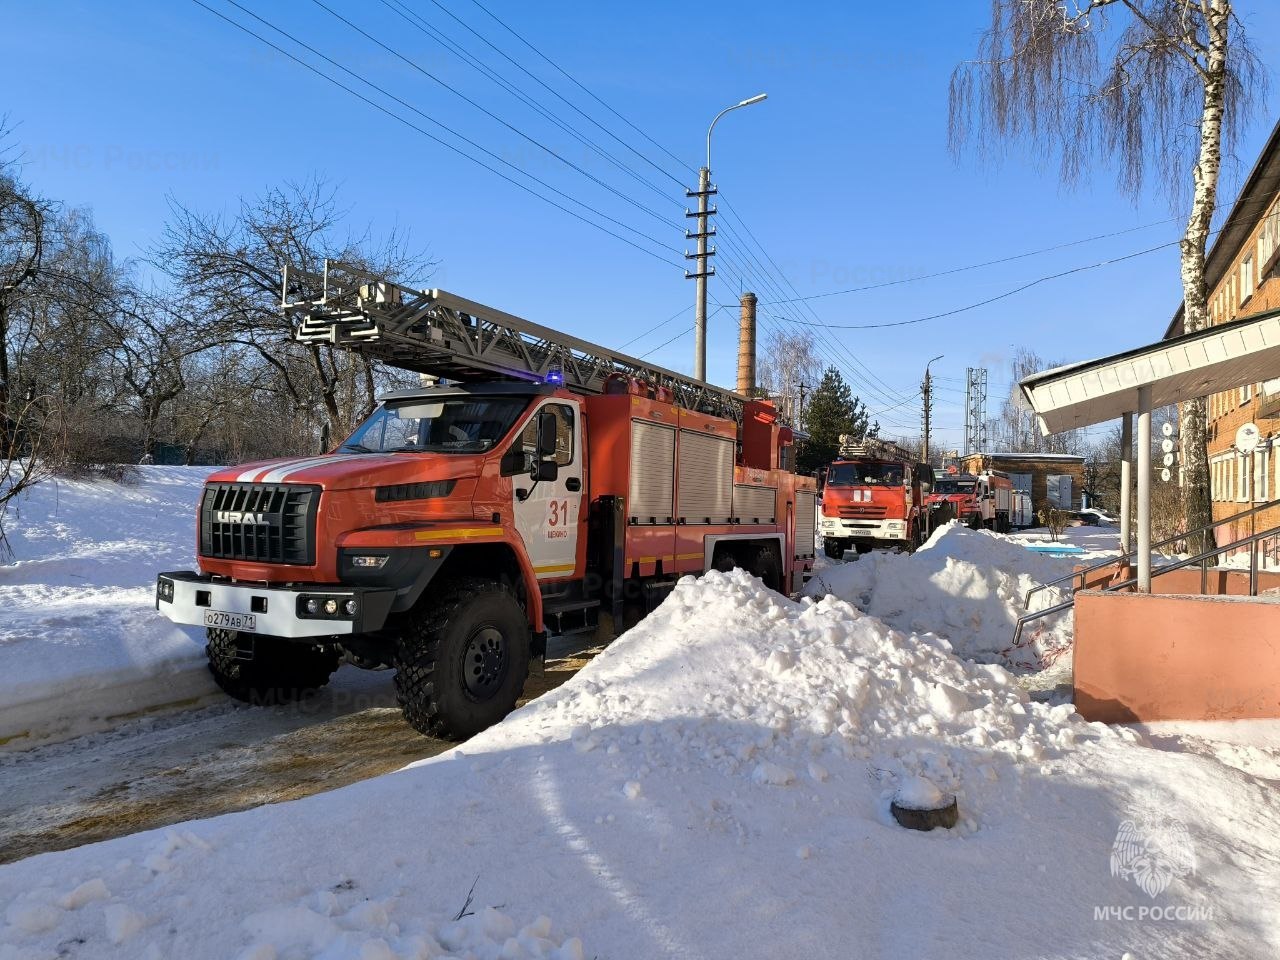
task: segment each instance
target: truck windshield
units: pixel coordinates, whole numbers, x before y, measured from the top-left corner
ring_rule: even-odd
[[[412,398],[384,404],[338,448],[341,452],[362,453],[415,452],[454,453],[475,453],[489,450],[504,437],[528,403],[527,397],[487,397],[454,396],[436,399]]]
[[[901,486],[903,482],[903,464],[895,463],[863,462],[858,463],[833,463],[827,472],[826,486],[860,486],[864,485],[883,486]]]
[[[952,479],[937,479],[932,490],[936,494],[969,494],[973,493],[975,486],[975,481],[959,481]]]

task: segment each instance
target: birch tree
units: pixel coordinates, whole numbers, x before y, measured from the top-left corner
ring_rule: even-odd
[[[1072,184],[1096,178],[1098,162],[1116,164],[1120,186],[1135,197],[1154,177],[1177,209],[1185,206],[1188,216],[1179,249],[1185,331],[1194,332],[1208,325],[1205,260],[1224,153],[1231,156],[1247,114],[1263,93],[1265,76],[1231,0],[992,0],[992,22],[980,40],[978,57],[957,67],[951,79],[949,140],[954,152],[970,142],[985,150],[1010,139],[1059,155],[1063,181]],[[1211,522],[1208,476],[1206,402],[1200,397],[1181,405],[1181,427],[1187,450],[1183,510],[1188,530]]]

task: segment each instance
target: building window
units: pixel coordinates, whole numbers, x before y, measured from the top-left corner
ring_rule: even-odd
[[[1246,462],[1243,456],[1239,455],[1233,458],[1235,471],[1235,482],[1236,502],[1240,503],[1244,503],[1248,501],[1248,491]]]
[[[1238,391],[1239,399],[1239,403],[1242,405],[1251,401],[1253,388],[1252,384],[1247,384],[1240,387]]]
[[[1263,446],[1254,451],[1253,462],[1253,481],[1254,485],[1253,498],[1255,503],[1265,502],[1269,499],[1268,494],[1268,479],[1269,451],[1267,447]]]
[[[1253,253],[1245,257],[1241,263],[1240,272],[1240,302],[1243,303],[1251,297],[1255,289],[1255,279]]]
[[[1280,246],[1280,199],[1276,199],[1263,221],[1262,227],[1258,241],[1258,265],[1260,273],[1266,269],[1270,260]]]

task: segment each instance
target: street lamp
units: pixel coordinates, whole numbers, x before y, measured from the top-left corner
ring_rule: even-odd
[[[686,231],[686,239],[697,239],[697,253],[694,258],[687,254],[687,258],[696,259],[697,269],[692,275],[686,271],[686,278],[696,278],[695,325],[695,378],[701,380],[706,380],[706,353],[707,281],[711,273],[708,268],[708,257],[715,255],[714,247],[708,252],[708,238],[715,234],[714,228],[708,228],[708,218],[716,213],[715,207],[708,209],[708,197],[716,192],[710,185],[711,136],[717,122],[729,112],[764,101],[768,94],[761,93],[730,106],[721,111],[715,116],[708,129],[706,141],[706,165],[700,169],[698,191],[686,191],[687,196],[698,196],[698,214],[687,213],[688,217],[697,216],[698,228],[696,232]]]

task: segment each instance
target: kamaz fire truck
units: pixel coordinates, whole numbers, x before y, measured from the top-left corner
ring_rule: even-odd
[[[841,457],[827,467],[823,488],[821,528],[826,556],[840,559],[850,548],[862,553],[878,548],[913,551],[930,535],[929,517],[925,502],[931,491],[935,476],[929,464],[917,463],[909,452],[888,441],[868,440],[862,443],[842,445]]]
[[[620,627],[658,602],[681,575],[742,567],[782,593],[797,593],[814,563],[816,483],[793,473],[794,434],[771,404],[712,386],[444,292],[403,287],[337,264],[327,264],[322,277],[288,271],[283,306],[301,343],[330,343],[448,382],[390,393],[349,438],[325,455],[247,464],[216,472],[204,487],[197,525],[198,571],[167,572],[157,578],[157,608],[173,621],[206,628],[209,666],[220,687],[238,699],[262,704],[287,701],[325,684],[342,660],[366,668],[394,668],[397,696],[407,721],[424,734],[464,738],[505,717],[521,693],[532,659],[544,656],[548,636]]]
[[[937,479],[928,501],[933,527],[955,519],[975,529],[985,528],[999,532],[1009,532],[1013,526],[1014,491],[1008,475],[995,471],[986,471],[979,474],[950,474]]]

